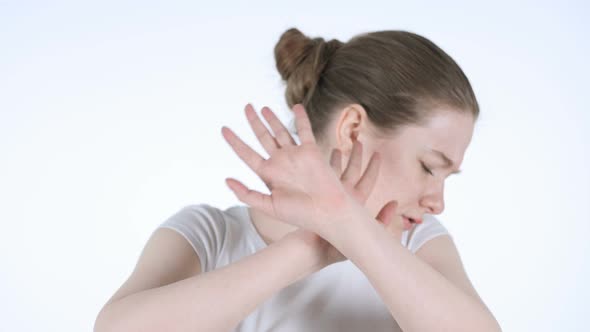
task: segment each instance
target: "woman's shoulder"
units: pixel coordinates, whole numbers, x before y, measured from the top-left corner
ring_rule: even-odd
[[[450,232],[441,220],[433,215],[429,214],[425,214],[423,217],[423,223],[416,225],[411,229],[407,231],[406,238],[406,246],[412,253],[416,253],[417,250],[428,241],[435,237],[442,235],[447,235],[451,236]]]
[[[231,254],[237,250],[241,250],[240,245],[249,234],[249,229],[247,224],[245,206],[236,205],[225,208],[221,208],[207,203],[196,203],[184,205],[162,222],[157,228],[168,228],[174,230],[182,235],[192,246],[206,264],[205,270],[209,270],[215,268],[220,260],[227,254]]]
[[[165,221],[182,221],[188,224],[196,224],[203,223],[218,224],[221,228],[225,223],[234,221],[236,219],[240,219],[244,217],[243,211],[246,206],[238,205],[234,205],[226,208],[222,208],[206,203],[195,203],[191,204],[187,204],[182,206],[168,218]]]

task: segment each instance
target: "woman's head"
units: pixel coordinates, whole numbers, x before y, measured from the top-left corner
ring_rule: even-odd
[[[285,94],[289,108],[300,102],[306,109],[316,138],[328,158],[333,148],[341,149],[346,163],[356,137],[364,146],[363,167],[372,152],[379,151],[382,157],[380,174],[375,188],[366,203],[375,214],[388,200],[398,200],[398,214],[421,219],[424,213],[439,214],[444,209],[443,188],[445,178],[459,167],[472,136],[474,123],[479,116],[479,107],[468,79],[453,59],[428,39],[408,31],[383,31],[361,34],[344,43],[334,39],[327,42],[320,38],[309,38],[293,27],[283,33],[275,48],[276,67],[287,85]],[[440,151],[455,163],[450,167],[444,167],[445,163],[440,154],[431,150]]]

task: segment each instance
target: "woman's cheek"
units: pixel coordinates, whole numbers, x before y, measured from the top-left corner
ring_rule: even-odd
[[[394,198],[390,193],[391,189],[388,183],[384,181],[377,181],[374,188],[369,196],[365,205],[372,213],[375,217],[383,206],[388,202]]]

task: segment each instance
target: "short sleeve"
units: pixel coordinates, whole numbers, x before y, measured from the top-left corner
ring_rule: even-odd
[[[213,270],[215,265],[224,241],[226,229],[225,221],[220,210],[212,206],[205,204],[194,204],[185,206],[161,223],[157,228],[168,228],[177,232],[185,238],[194,249],[200,260],[202,272]]]
[[[423,222],[415,226],[408,234],[408,242],[407,247],[411,252],[415,254],[421,246],[423,246],[425,243],[434,238],[441,235],[448,235],[452,237],[446,227],[434,216],[429,214],[425,214],[423,218]]]

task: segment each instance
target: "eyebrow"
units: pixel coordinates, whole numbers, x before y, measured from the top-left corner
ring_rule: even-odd
[[[442,152],[438,150],[433,149],[429,149],[436,154],[444,160],[446,164],[446,167],[452,167],[454,164],[454,162]],[[462,170],[458,170],[451,172],[451,174],[457,174],[461,173]]]

